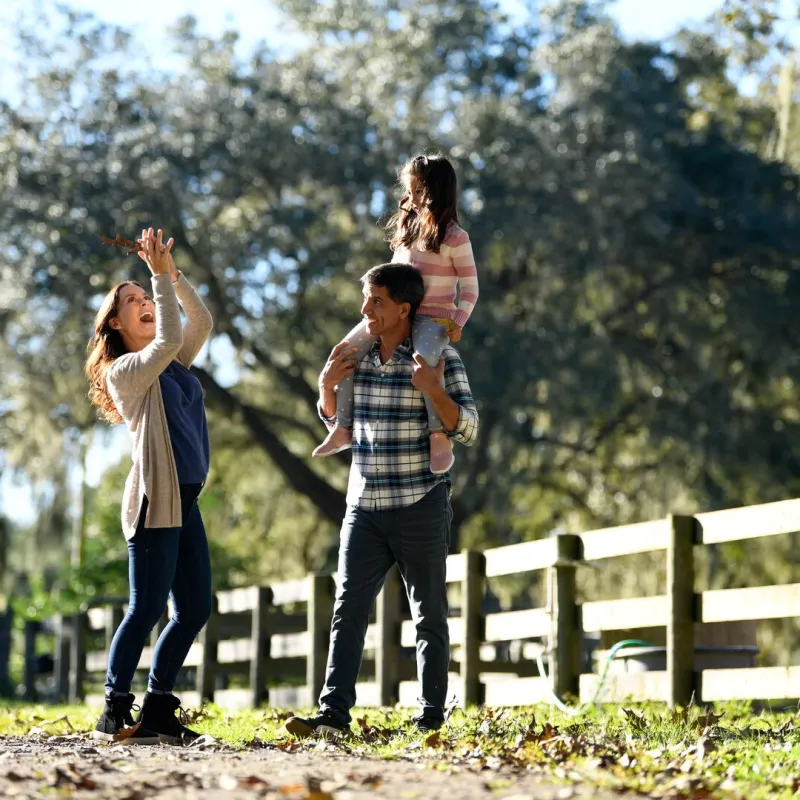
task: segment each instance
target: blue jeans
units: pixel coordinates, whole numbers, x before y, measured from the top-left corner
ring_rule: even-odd
[[[448,606],[446,584],[446,559],[448,554],[452,514],[447,485],[439,484],[417,503],[401,508],[383,511],[368,511],[349,506],[342,525],[339,558],[339,584],[334,607],[325,683],[319,699],[320,710],[330,714],[343,725],[350,724],[350,711],[356,700],[355,687],[362,660],[365,636],[373,604],[391,567],[396,563],[405,585],[417,634],[417,665],[421,691],[420,703],[424,714],[429,718],[443,719],[447,688],[449,657]]]
[[[105,692],[129,692],[138,662],[150,633],[164,613],[168,597],[173,598],[174,614],[157,641],[148,681],[148,690],[163,693],[171,692],[183,663],[194,640],[210,616],[212,605],[211,570],[209,550],[204,526],[197,500],[201,484],[180,485],[183,527],[150,529],[144,527],[147,505],[146,497],[143,504],[136,533],[128,543],[129,561],[130,600],[126,615],[115,634],[110,649]]]

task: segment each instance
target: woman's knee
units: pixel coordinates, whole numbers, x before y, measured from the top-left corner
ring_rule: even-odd
[[[166,612],[166,602],[163,606],[159,606],[143,604],[133,604],[129,606],[123,622],[127,626],[132,627],[149,632],[153,629]]]
[[[190,627],[199,632],[209,620],[213,609],[213,599],[210,593],[207,597],[194,597],[190,603],[182,605],[176,609],[173,618],[176,623]]]

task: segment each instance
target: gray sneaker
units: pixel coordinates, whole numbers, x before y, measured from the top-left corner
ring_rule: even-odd
[[[321,712],[311,717],[305,718],[294,716],[285,721],[284,727],[288,732],[297,737],[302,738],[319,735],[338,737],[344,735],[348,730],[349,726],[344,726],[328,712]]]

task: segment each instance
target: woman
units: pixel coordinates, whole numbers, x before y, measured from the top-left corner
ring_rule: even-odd
[[[92,737],[100,741],[124,741],[129,744],[188,743],[200,736],[179,722],[180,701],[171,693],[179,671],[194,640],[210,615],[212,603],[210,555],[197,499],[209,469],[209,441],[201,384],[188,369],[211,333],[213,319],[197,294],[176,268],[171,255],[172,239],[163,245],[161,229],[155,236],[152,228],[142,232],[140,256],[152,272],[152,299],[141,285],[132,281],[122,282],[109,292],[97,315],[85,370],[90,383],[89,398],[109,423],[125,422],[132,438],[132,467],[126,481],[122,504],[122,524],[129,551],[130,602],[127,612],[110,646],[104,709]],[[134,698],[130,688],[145,642],[164,611],[170,593],[175,613],[155,644],[147,691],[135,725],[131,715]],[[188,319],[182,329],[179,302]]]

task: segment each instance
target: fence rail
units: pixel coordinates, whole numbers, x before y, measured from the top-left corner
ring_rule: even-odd
[[[800,532],[800,499],[622,526],[449,556],[446,581],[460,586],[450,623],[452,654],[449,690],[464,704],[525,705],[547,700],[551,691],[586,700],[597,691],[599,675],[583,672],[581,650],[584,634],[635,629],[661,629],[666,640],[664,669],[610,674],[599,698],[606,700],[660,700],[673,705],[687,703],[693,694],[700,702],[732,699],[785,700],[800,698],[800,667],[698,668],[697,631],[704,624],[800,617],[800,584],[755,587],[695,592],[696,551],[706,545]],[[195,692],[183,697],[189,703],[206,699],[234,708],[269,705],[298,707],[312,705],[323,684],[336,575],[313,574],[302,580],[218,592],[210,621],[191,650],[184,666],[194,671]],[[401,582],[393,569],[376,603],[375,618],[367,630],[363,674],[369,677],[356,687],[359,705],[415,704],[417,693],[414,657],[415,623],[401,616]],[[57,694],[69,700],[96,699],[91,693],[102,681],[110,640],[122,617],[125,598],[103,598],[72,618],[57,618],[54,674]],[[575,571],[600,561],[647,552],[665,553],[666,591],[665,595],[578,603]],[[548,601],[544,607],[485,614],[483,600],[488,578],[545,571]],[[516,659],[499,660],[498,652],[506,643],[541,639],[523,646]],[[541,677],[532,658],[537,649],[545,651],[549,676]],[[139,668],[149,668],[153,647],[146,648]],[[153,633],[152,646],[166,622],[167,616]]]

